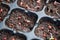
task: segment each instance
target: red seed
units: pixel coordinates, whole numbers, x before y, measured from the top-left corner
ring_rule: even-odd
[[[15,38],[12,38],[12,40],[15,40]]]
[[[37,0],[37,3],[40,3],[41,0]]]
[[[44,28],[45,27],[41,27],[42,31]]]
[[[54,40],[57,40],[57,38],[54,38]]]
[[[10,2],[10,0],[7,0],[7,2]]]
[[[2,7],[1,9],[0,7],[0,14],[3,10]]]
[[[2,21],[2,18],[0,16],[0,21]]]
[[[48,28],[52,29],[51,28],[53,27],[49,25]]]
[[[45,38],[47,36],[45,32],[43,35]]]
[[[18,24],[21,25],[20,21]]]
[[[20,15],[18,18],[19,19],[21,19]]]
[[[21,2],[20,5],[23,5],[23,2]]]
[[[3,40],[7,40],[6,36],[5,38],[4,36]]]

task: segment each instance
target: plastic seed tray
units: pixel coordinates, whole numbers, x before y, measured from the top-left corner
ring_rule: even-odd
[[[59,5],[60,1],[58,0],[57,1],[51,0],[0,0],[0,40],[60,40],[60,11],[59,13],[60,7],[60,3]]]

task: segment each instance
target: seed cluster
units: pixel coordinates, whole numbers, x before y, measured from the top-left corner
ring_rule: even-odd
[[[45,5],[46,1],[47,0],[18,0],[17,5],[18,3],[18,7],[19,6],[31,11],[38,11],[42,10],[44,5]]]
[[[1,30],[0,31],[0,40],[26,40],[26,39],[25,35],[17,33],[16,34],[11,31],[12,30],[3,29]]]
[[[9,6],[6,5],[1,3],[0,6],[0,22],[3,21],[3,20],[6,16],[7,15],[9,10]],[[5,6],[5,7],[4,8],[4,6]]]
[[[35,20],[35,16],[32,15],[32,16],[30,14],[29,15],[20,11],[19,9],[16,9],[12,11],[10,17],[6,20],[6,24],[8,27],[15,29],[15,30],[20,30],[20,31],[28,32],[32,30],[35,23],[34,19]],[[30,16],[29,16],[30,15]]]

